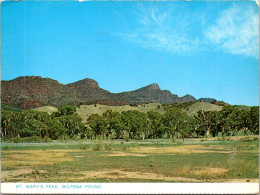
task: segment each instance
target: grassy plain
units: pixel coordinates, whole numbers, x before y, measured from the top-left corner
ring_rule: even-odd
[[[259,172],[259,147],[258,136],[244,137],[240,136],[224,140],[220,138],[203,139],[177,140],[173,141],[169,139],[145,140],[132,140],[127,142],[123,140],[85,140],[62,142],[38,143],[1,143],[1,181],[4,182],[258,182]]]

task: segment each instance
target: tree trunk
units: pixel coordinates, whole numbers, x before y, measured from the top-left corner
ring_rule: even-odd
[[[209,127],[206,131],[206,137],[208,138],[210,134],[210,130]]]
[[[222,137],[224,137],[224,127],[221,128]]]
[[[248,131],[248,127],[245,127],[244,130],[244,135],[247,135]]]
[[[232,136],[235,136],[237,133],[238,131],[235,127],[235,131],[233,131]]]
[[[7,130],[7,126],[5,122],[5,131],[4,135],[6,138]]]
[[[142,137],[143,140],[145,140],[145,132],[143,132]]]

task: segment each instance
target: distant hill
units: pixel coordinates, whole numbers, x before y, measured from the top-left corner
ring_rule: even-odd
[[[165,113],[165,106],[159,103],[151,103],[147,104],[142,104],[135,106],[126,105],[120,106],[112,106],[96,104],[90,105],[80,105],[80,106],[77,110],[78,115],[82,118],[85,123],[91,114],[97,114],[101,115],[108,110],[111,110],[119,112],[130,110],[137,110],[141,112],[145,112],[145,113],[152,110],[160,113],[163,114]],[[186,103],[175,103],[173,107],[181,108],[183,111],[187,112],[188,115],[192,115],[196,114],[196,112],[200,110],[207,111],[220,111],[222,108],[222,106],[218,106],[207,102],[188,102]],[[36,108],[33,110],[44,111],[42,112],[47,112],[50,114],[59,110],[55,107],[49,106],[44,106],[42,107]]]
[[[188,94],[182,97],[178,97],[178,95],[174,94],[167,90],[161,90],[158,84],[155,83],[133,91],[118,93],[112,93],[99,87],[98,83],[94,80],[88,78],[72,83],[66,85],[62,84],[55,80],[48,78],[43,78],[39,76],[24,76],[26,77],[21,77],[8,81],[2,81],[1,84],[2,90],[1,99],[2,103],[11,106],[18,108],[32,108],[44,106],[52,106],[59,107],[63,105],[81,105],[94,104],[96,103],[106,105],[114,105],[116,106],[134,104],[153,103],[180,103],[192,101],[197,101],[194,97]],[[204,98],[208,102],[209,98]],[[199,101],[203,101],[202,97]]]
[[[195,102],[195,103],[189,106],[184,109],[188,114],[188,115],[192,115],[196,114],[196,112],[200,110],[207,111],[218,111],[222,110],[222,107],[224,106],[220,106],[206,102]]]
[[[200,102],[209,102],[209,103],[213,102],[217,102],[217,100],[213,98],[201,98],[197,100]]]

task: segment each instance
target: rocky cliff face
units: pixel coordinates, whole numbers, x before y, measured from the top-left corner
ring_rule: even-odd
[[[61,97],[62,95],[67,93],[65,85],[58,83],[58,81],[47,78],[42,78],[38,76],[37,77],[33,76],[31,77],[28,76],[24,77],[19,77],[13,80],[9,81],[1,81],[1,100],[3,104],[11,105],[16,107],[23,108],[38,106],[47,105],[49,101],[55,98]]]
[[[120,93],[116,96],[120,99],[131,104],[145,103],[152,102],[169,103],[178,102],[178,96],[171,93],[170,91],[166,90],[161,90],[158,84],[152,84],[145,87],[138,89],[134,91]]]
[[[48,78],[43,78],[39,76],[24,76],[26,77],[21,77],[8,81],[2,81],[1,84],[2,89],[1,93],[2,103],[8,105],[20,108],[28,108],[49,105],[55,106],[57,107],[68,104],[74,105],[83,104],[98,103],[112,105],[117,105],[134,104],[154,102],[167,103],[195,101],[197,100],[191,95],[187,95],[183,97],[179,97],[167,90],[161,90],[158,84],[155,83],[139,89],[132,91],[115,94],[101,88],[96,81],[88,78],[72,83],[66,85],[62,84],[55,80]]]

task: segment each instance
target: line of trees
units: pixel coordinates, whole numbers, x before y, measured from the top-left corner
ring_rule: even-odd
[[[68,138],[72,138],[76,135],[84,135],[86,130],[85,126],[82,122],[82,118],[77,115],[75,106],[65,106],[58,109],[58,111],[50,115],[45,112],[36,111],[32,110],[23,110],[17,111],[8,109],[7,111],[2,109],[1,114],[1,136],[5,138],[22,137],[28,137],[37,136],[43,138],[49,138],[53,139],[64,138],[62,139]]]
[[[103,115],[94,114],[90,115],[86,123],[84,124],[81,117],[76,113],[76,107],[72,106],[63,106],[56,112],[50,115],[44,112],[28,110],[2,110],[1,115],[1,135],[8,138],[19,137],[25,137],[38,136],[42,138],[60,139],[73,138],[77,137],[91,139],[105,139],[109,138],[120,139],[120,138],[131,139],[164,138],[175,138],[179,137],[183,138],[214,137],[220,133],[223,136],[235,136],[241,129],[245,135],[252,134],[259,134],[259,107],[251,107],[250,110],[241,109],[235,106],[224,106],[221,111],[199,111],[193,116],[188,116],[187,113],[177,108],[169,108],[164,114],[154,111],[150,111],[146,113],[140,112],[136,110],[130,110],[119,113],[111,110],[106,111]]]
[[[235,106],[226,106],[220,111],[199,111],[193,116],[188,116],[188,114],[180,109],[176,108],[171,108],[163,114],[155,111],[149,111],[145,113],[134,110],[125,111],[121,113],[108,110],[101,116],[97,114],[91,115],[88,119],[88,123],[91,128],[90,134],[86,136],[90,138],[95,138],[99,137],[104,138],[111,136],[114,138],[128,137],[132,139],[161,138],[174,138],[178,137],[185,138],[210,137],[208,136],[216,137],[219,133],[223,136],[235,136],[241,129],[245,135],[252,134],[259,134],[259,107],[253,107],[249,110],[240,109]]]

